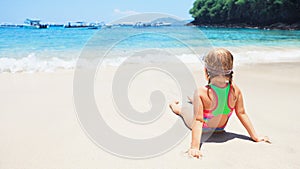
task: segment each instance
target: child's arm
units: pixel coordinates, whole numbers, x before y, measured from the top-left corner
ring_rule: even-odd
[[[243,97],[241,92],[238,88],[237,92],[237,96],[238,96],[235,108],[235,111],[237,116],[249,134],[252,140],[256,142],[264,141],[270,143],[269,139],[265,136],[266,137],[259,137],[256,133],[252,124],[248,116],[245,111],[243,100]]]
[[[194,113],[196,116],[196,120],[193,125],[192,128],[192,138],[191,147],[189,150],[188,154],[194,157],[196,157],[198,158],[202,156],[200,152],[200,142],[202,133],[203,117],[203,106],[202,102],[200,98],[200,93],[197,91],[196,90],[194,94],[193,105],[194,109]]]
[[[200,143],[202,132],[202,122],[201,122],[198,120],[196,120],[192,128],[192,138],[191,147],[188,152],[189,155],[193,157],[200,158],[202,155],[200,151]]]

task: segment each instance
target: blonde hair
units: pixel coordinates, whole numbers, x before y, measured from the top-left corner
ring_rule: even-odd
[[[229,50],[222,48],[218,48],[213,50],[212,50],[204,57],[204,61],[207,74],[208,78],[208,89],[210,89],[211,78],[212,79],[216,77],[221,76],[228,78],[228,82],[231,87],[235,93],[235,90],[233,86],[232,88],[233,70],[233,60],[234,60],[233,56]],[[236,99],[236,97],[234,93],[234,99]],[[209,90],[206,91],[209,92]]]
[[[204,58],[205,67],[208,75],[209,82],[209,84],[211,79],[217,76],[224,76],[229,78],[229,82],[230,84],[232,83],[233,67],[233,56],[230,51],[226,50],[228,49],[219,48],[217,49],[211,50]]]

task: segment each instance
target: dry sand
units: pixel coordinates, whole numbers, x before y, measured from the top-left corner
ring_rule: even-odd
[[[199,160],[189,159],[183,156],[183,152],[189,148],[190,142],[190,134],[172,150],[160,156],[148,159],[140,160],[126,159],[114,156],[102,150],[89,139],[83,131],[77,118],[73,102],[73,71],[66,71],[51,73],[4,73],[0,74],[1,85],[0,90],[0,169],[33,169],[50,168],[54,169],[111,168],[133,169],[148,168],[229,168],[300,168],[300,148],[298,144],[300,140],[300,111],[299,107],[300,85],[300,62],[288,63],[258,64],[243,65],[236,68],[235,81],[244,93],[247,111],[257,132],[262,135],[266,135],[270,137],[272,144],[260,143],[255,143],[247,139],[247,133],[234,114],[226,127],[227,135],[216,136],[202,145],[203,158]],[[131,129],[138,133],[139,129],[128,122],[114,122],[114,119],[121,118],[113,115],[107,119],[115,130],[121,133],[130,135]],[[158,122],[160,127],[154,125],[154,131],[159,133],[167,129],[170,124],[178,118],[166,108],[162,119],[170,119],[169,123]],[[137,104],[137,109],[144,110],[149,108],[147,99],[133,88],[132,91],[135,96],[130,99]],[[195,75],[199,80],[199,85],[203,85],[201,71],[197,65],[191,67]],[[109,109],[112,103],[107,103],[106,113],[112,114],[113,110]],[[167,98],[171,99],[178,95],[174,93],[170,90]],[[104,87],[109,85],[109,77],[104,78]],[[106,103],[107,99],[98,96],[99,101]],[[147,132],[143,132],[137,137],[147,137]],[[157,83],[168,88],[168,84],[161,82]],[[111,71],[108,67],[105,71],[108,76]],[[142,85],[147,87],[148,83],[141,80]],[[145,127],[145,131],[151,131],[150,127]],[[94,91],[101,91],[102,86]]]

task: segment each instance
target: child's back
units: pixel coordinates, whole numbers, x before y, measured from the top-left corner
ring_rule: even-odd
[[[235,98],[237,94],[236,92],[240,90],[234,89],[236,90],[232,89],[238,87],[233,87],[236,85],[222,84],[211,84],[204,87],[199,88],[199,92],[200,98],[203,104],[203,115],[204,127],[209,128],[223,128],[226,126],[227,122],[233,111],[236,103],[236,99]]]

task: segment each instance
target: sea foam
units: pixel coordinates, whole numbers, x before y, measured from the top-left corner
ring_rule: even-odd
[[[26,57],[20,58],[19,59],[15,58],[0,58],[0,72],[9,72],[13,73],[22,72],[31,72],[29,73],[38,72],[52,72],[59,69],[73,69],[75,66],[75,59],[73,60],[65,60],[54,57],[46,59],[38,59],[33,52]]]
[[[81,67],[80,66],[84,65],[84,67],[107,66],[111,66],[118,67],[124,64],[157,63],[161,63],[165,64],[172,63],[172,60],[164,59],[164,56],[155,57],[151,60],[151,54],[149,57],[148,55],[134,56],[134,58],[129,58],[133,56],[125,54],[121,55],[103,58],[103,59],[100,63],[98,58],[81,58],[80,61],[82,63],[76,63],[79,61],[77,57],[59,58],[61,57],[37,57],[33,52],[27,56],[22,58],[9,58],[5,57],[0,59],[0,72],[7,72],[11,73],[28,72],[32,73],[37,72],[54,72],[58,70],[74,70],[76,66]],[[252,47],[244,48],[246,47],[238,48],[228,48],[233,53],[235,60],[235,64],[236,66],[245,64],[262,63],[287,62],[300,60],[300,50],[296,48],[291,48],[287,49],[281,48]],[[172,57],[177,57],[182,62],[188,64],[202,64],[201,57],[195,54],[185,53],[180,52]]]

